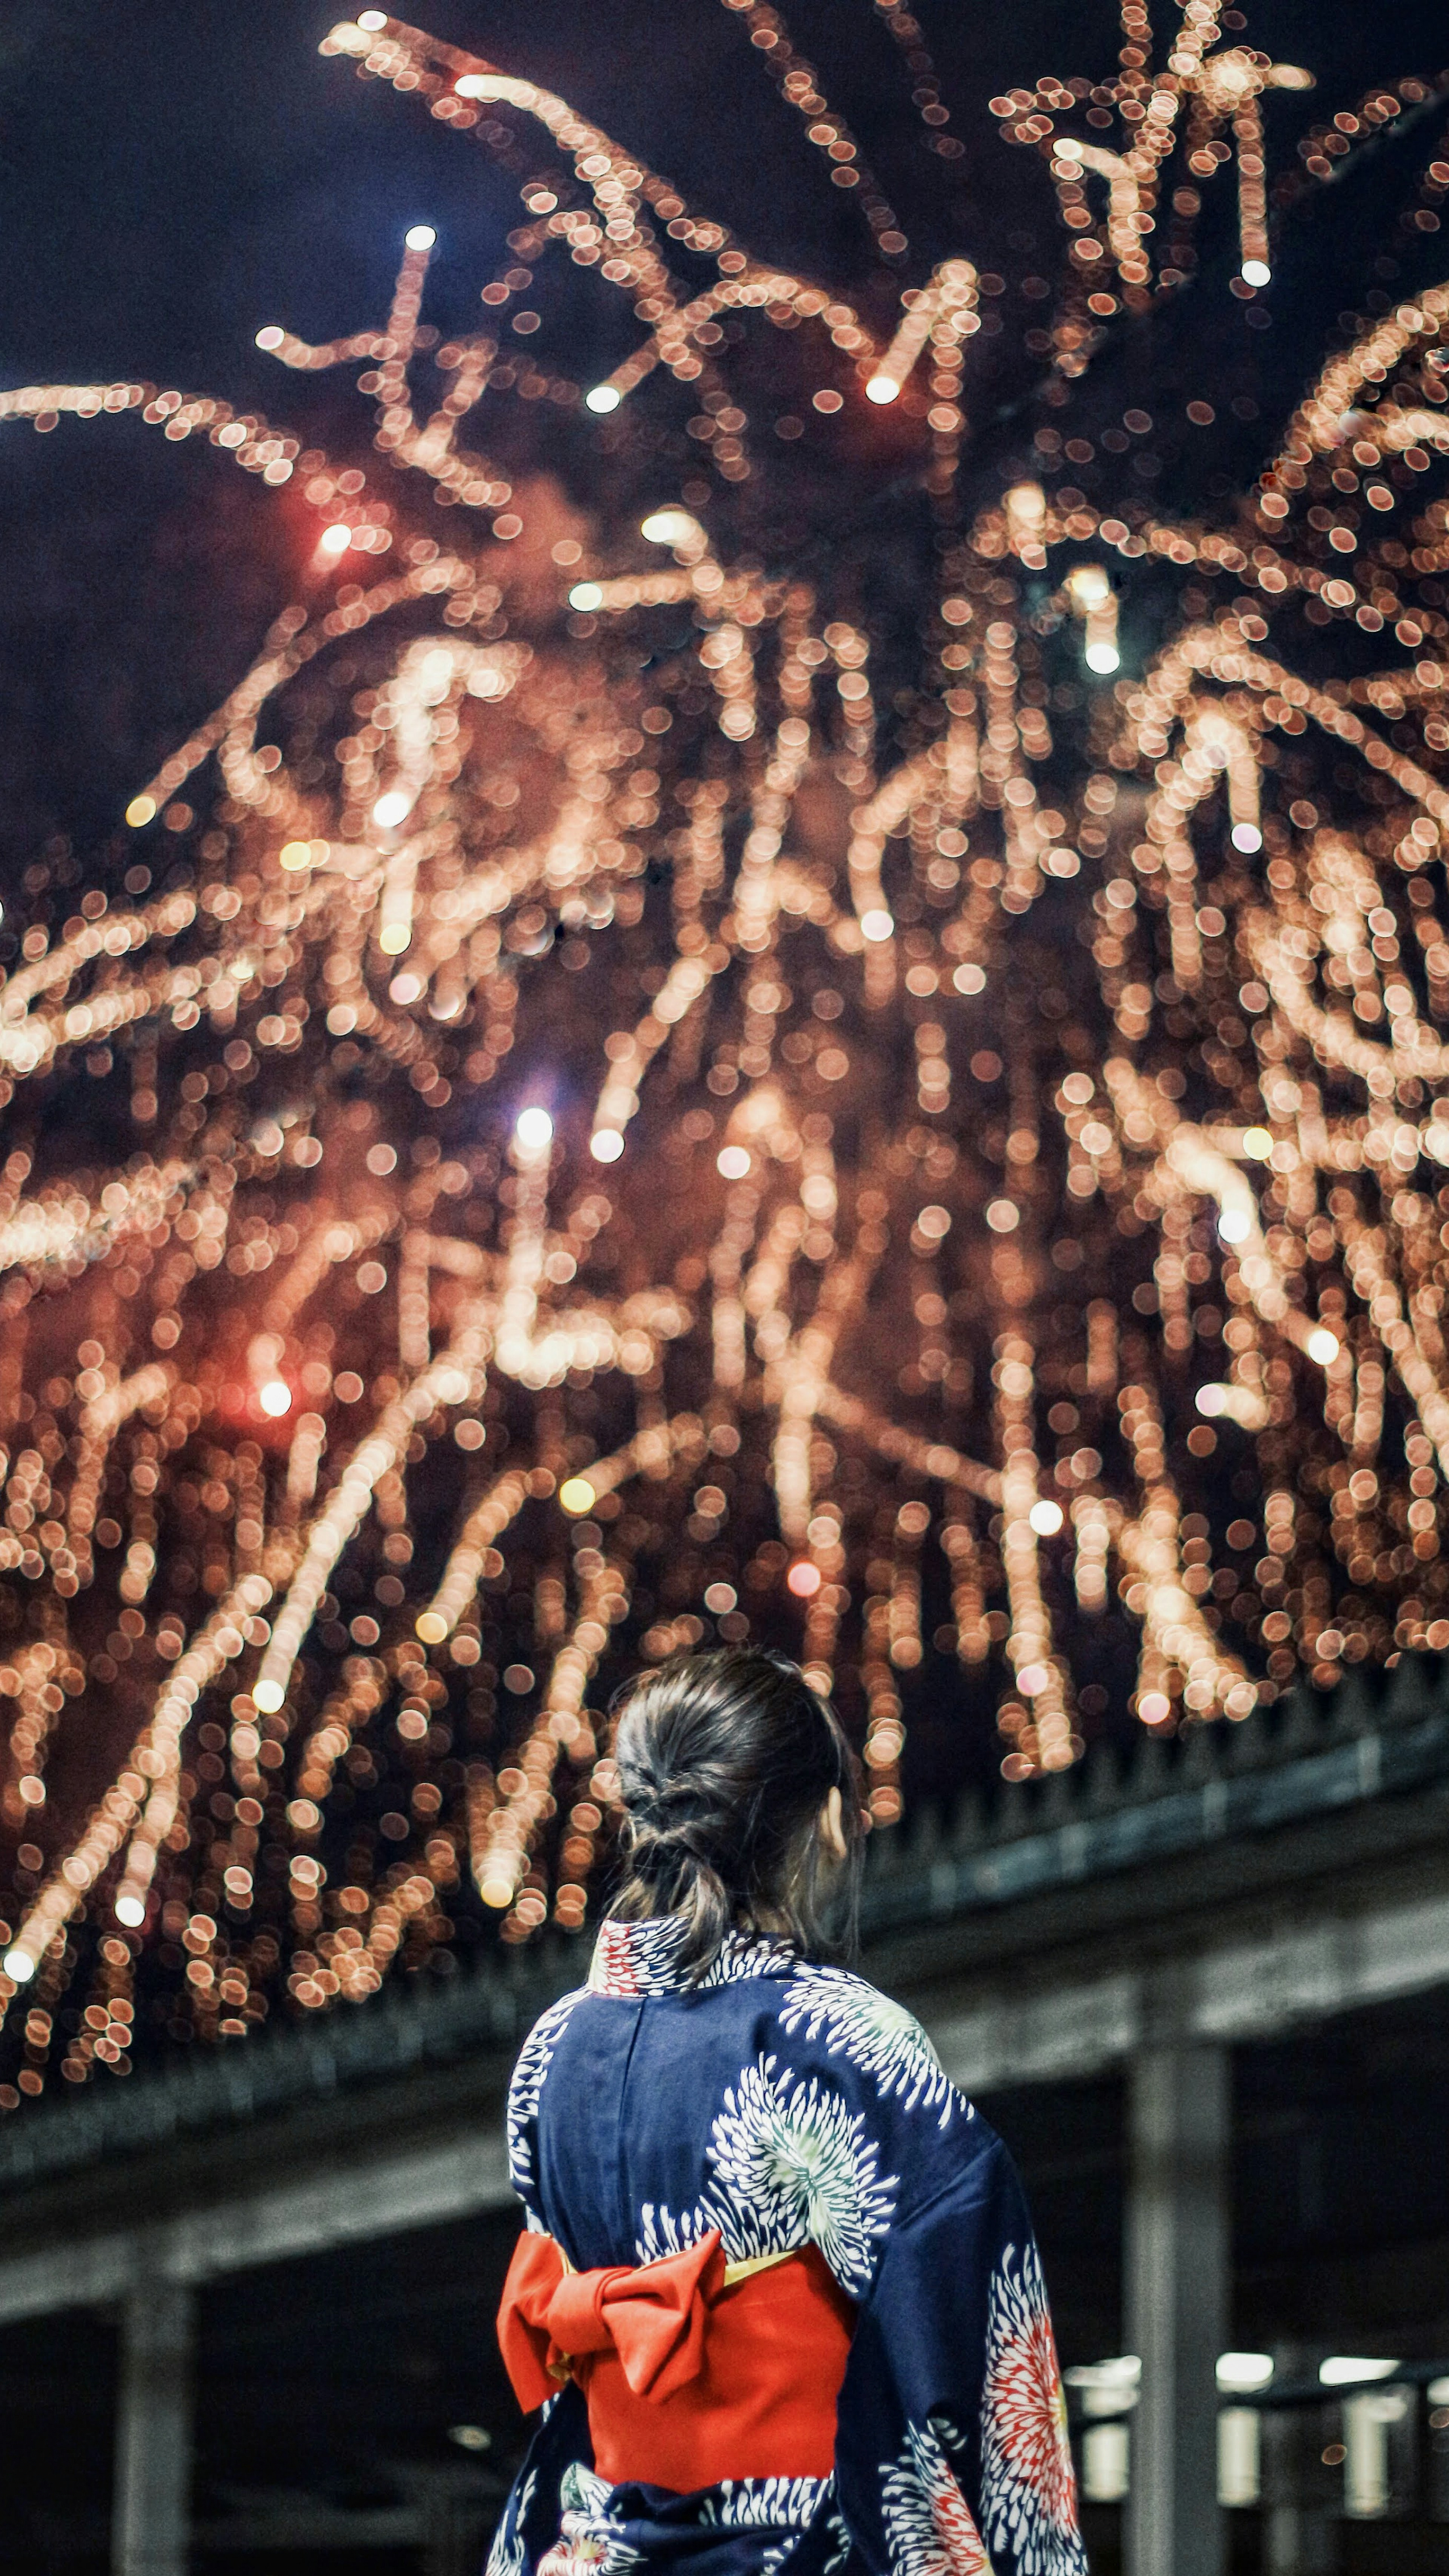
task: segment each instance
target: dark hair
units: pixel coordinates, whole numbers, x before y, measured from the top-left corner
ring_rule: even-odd
[[[624,1814],[624,1880],[610,1913],[627,1921],[680,1916],[686,1924],[679,1961],[698,1983],[732,1930],[778,1932],[808,1957],[839,1957],[853,1951],[863,1834],[854,1757],[835,1713],[784,1654],[743,1646],[677,1656],[633,1681],[619,1697],[614,1753]],[[818,1833],[821,1810],[831,1790],[839,1789],[847,1860],[838,1868],[828,1862]]]

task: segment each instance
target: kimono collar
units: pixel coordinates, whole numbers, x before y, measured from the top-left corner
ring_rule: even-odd
[[[601,1925],[588,1980],[589,1992],[626,2000],[688,1990],[692,1980],[678,1960],[687,1927],[677,1915],[636,1922],[608,1920]],[[790,1977],[799,1964],[798,1954],[788,1943],[732,1931],[698,1986],[712,1988],[751,1977]]]

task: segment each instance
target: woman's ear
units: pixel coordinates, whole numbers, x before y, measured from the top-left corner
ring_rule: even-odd
[[[847,1847],[843,1829],[842,1795],[839,1787],[831,1787],[820,1813],[819,1822],[820,1839],[832,1859],[843,1863],[847,1857]]]

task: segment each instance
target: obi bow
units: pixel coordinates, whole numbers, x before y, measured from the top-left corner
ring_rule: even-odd
[[[499,2342],[510,2381],[523,2411],[532,2413],[571,2376],[574,2361],[614,2350],[633,2395],[662,2402],[699,2375],[709,2306],[725,2285],[725,2263],[719,2233],[711,2230],[697,2245],[642,2267],[613,2266],[575,2273],[553,2237],[529,2232],[520,2238],[508,2271],[498,2317]]]

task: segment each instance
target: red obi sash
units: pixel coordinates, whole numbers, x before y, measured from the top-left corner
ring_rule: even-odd
[[[639,2481],[684,2494],[731,2478],[825,2477],[833,2468],[837,2399],[848,2356],[855,2310],[815,2248],[727,2268],[719,2235],[713,2230],[695,2247],[639,2268],[619,2266],[574,2273],[552,2237],[525,2232],[514,2251],[498,2316],[499,2345],[519,2404],[530,2413],[571,2376],[585,2391],[595,2466],[611,2484]]]

